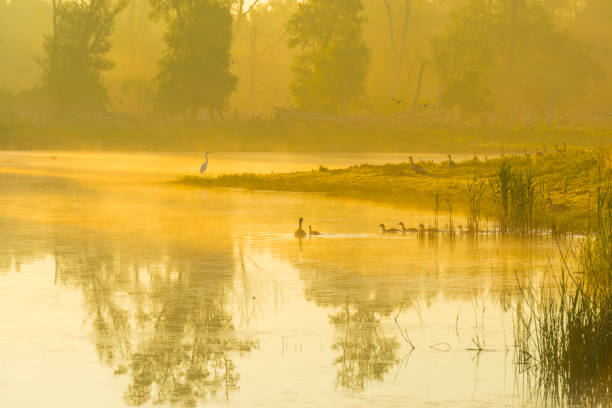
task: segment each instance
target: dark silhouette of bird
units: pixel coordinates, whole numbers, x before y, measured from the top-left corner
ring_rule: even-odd
[[[449,153],[448,158],[448,167],[451,169],[455,169],[456,167],[456,163],[451,159],[451,155]]]
[[[399,105],[400,104],[404,101],[404,99],[392,98],[392,101],[397,104]]]
[[[426,174],[426,171],[421,167],[417,165],[415,165],[413,160],[412,156],[409,157],[411,169],[417,173],[422,174]]]
[[[309,236],[319,236],[323,234],[317,231],[313,231],[311,225],[309,225]]]
[[[306,233],[302,228],[303,218],[300,217],[299,220],[299,225],[298,229],[294,232],[294,236],[299,239],[305,238],[307,234]]]
[[[383,234],[392,233],[397,233],[402,232],[398,229],[394,228],[387,229],[384,224],[379,224],[379,225],[382,229]]]
[[[398,225],[400,225],[402,228],[402,232],[405,233],[418,233],[418,229],[416,228],[410,227],[412,228],[406,228],[403,222],[399,222]]]

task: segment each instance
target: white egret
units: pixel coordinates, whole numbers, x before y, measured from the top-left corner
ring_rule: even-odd
[[[209,159],[208,158],[208,154],[211,152],[205,152],[205,157],[206,161],[202,164],[200,168],[200,172],[201,174],[205,172],[207,168]]]

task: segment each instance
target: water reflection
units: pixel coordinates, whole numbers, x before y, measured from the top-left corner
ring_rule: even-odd
[[[227,311],[227,295],[233,284],[233,267],[230,257],[204,251],[190,251],[183,248],[140,248],[136,250],[130,247],[129,242],[117,243],[122,249],[118,251],[101,245],[73,242],[63,242],[55,247],[55,260],[59,283],[81,288],[101,364],[113,368],[115,374],[128,377],[130,383],[124,395],[126,403],[137,406],[150,402],[157,404],[168,402],[196,406],[198,401],[221,394],[229,399],[229,392],[237,388],[240,376],[234,362],[235,354],[251,351],[257,344],[251,339],[239,337],[235,332],[231,313]]]
[[[333,363],[337,368],[337,376],[336,385],[355,391],[364,391],[368,384],[375,381],[383,381],[385,376],[399,361],[397,355],[399,344],[395,336],[386,335],[380,326],[380,322],[376,312],[366,305],[351,306],[347,303],[337,312],[329,316],[330,320],[338,332],[330,349],[335,351],[337,356]]]
[[[129,356],[125,370],[132,381],[124,397],[129,404],[140,405],[150,401],[155,403],[172,402],[180,402],[188,406],[195,406],[196,402],[207,397],[216,397],[218,392],[222,391],[227,399],[231,390],[237,389],[239,377],[232,355],[235,352],[249,352],[256,344],[249,340],[239,340],[235,335],[231,317],[223,308],[224,291],[220,283],[203,276],[195,276],[194,279],[180,280],[174,284],[166,282],[158,287],[152,295],[157,301],[148,317],[150,319],[153,333],[146,340],[141,340],[133,353]]]
[[[397,405],[410,398],[418,405],[435,403],[463,406],[472,397],[474,363],[465,349],[473,336],[475,316],[472,298],[487,306],[485,333],[487,347],[504,350],[505,330],[499,313],[510,309],[518,295],[515,270],[521,279],[548,262],[546,254],[552,243],[503,240],[417,240],[415,236],[382,237],[374,227],[381,220],[402,219],[413,226],[427,214],[349,200],[315,199],[311,196],[207,190],[205,200],[199,192],[167,186],[102,186],[21,176],[20,180],[5,182],[0,190],[0,274],[0,292],[16,294],[12,301],[0,295],[0,313],[10,321],[14,335],[0,347],[5,356],[18,347],[22,337],[34,342],[9,310],[20,304],[21,293],[35,293],[38,304],[51,305],[53,343],[43,338],[41,350],[27,355],[30,360],[46,361],[53,357],[48,348],[65,350],[59,355],[86,377],[96,372],[100,377],[84,380],[82,394],[102,393],[108,383],[117,399],[103,406],[144,405],[151,404],[197,406],[226,397],[234,405],[284,406],[288,405],[355,406],[357,400],[373,405],[382,397]],[[502,353],[484,353],[479,362],[479,385],[493,406],[505,404],[515,398],[505,382]],[[295,222],[301,215],[332,235],[300,242],[293,237]],[[417,347],[407,366],[405,356],[410,347],[403,334],[408,333]],[[431,345],[440,342],[449,343],[453,353],[432,352]],[[17,389],[21,383],[0,375],[0,382]],[[7,399],[19,406],[24,394],[14,393]],[[45,383],[27,379],[27,387],[41,389]],[[40,286],[40,291],[26,292],[27,285]],[[62,379],[73,374],[53,369]],[[431,367],[451,366],[449,372]],[[35,316],[29,321],[36,325],[41,318]],[[279,351],[280,338],[286,345]],[[81,354],[71,352],[80,346]]]

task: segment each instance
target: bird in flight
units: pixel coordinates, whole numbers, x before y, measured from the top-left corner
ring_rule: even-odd
[[[404,101],[402,100],[404,99],[392,98],[392,101],[397,104],[399,105],[400,104]]]

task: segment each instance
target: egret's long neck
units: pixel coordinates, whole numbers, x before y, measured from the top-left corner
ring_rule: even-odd
[[[208,153],[205,153],[206,164],[207,162],[208,164]]]

